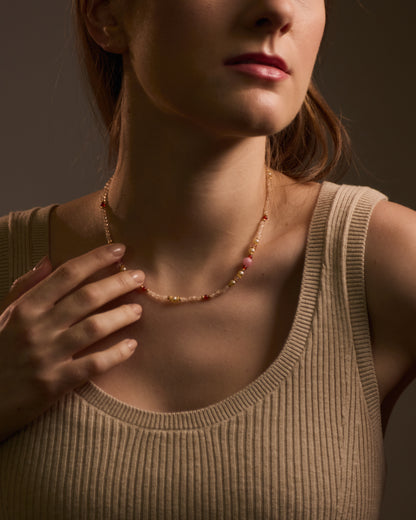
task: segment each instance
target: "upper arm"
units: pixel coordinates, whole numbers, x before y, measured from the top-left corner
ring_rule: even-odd
[[[387,201],[381,201],[374,207],[369,225],[367,237],[365,259],[365,274],[368,312],[374,334],[374,341],[386,348],[396,349],[409,358],[409,363],[416,367],[416,211],[401,205]]]

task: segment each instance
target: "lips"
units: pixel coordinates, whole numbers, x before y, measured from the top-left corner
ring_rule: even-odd
[[[289,68],[284,59],[277,55],[269,55],[261,53],[248,53],[227,59],[224,64],[226,65],[249,64],[251,63],[264,65],[282,70],[289,75]]]

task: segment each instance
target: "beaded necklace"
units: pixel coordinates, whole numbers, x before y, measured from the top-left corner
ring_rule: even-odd
[[[265,223],[268,219],[269,213],[269,209],[270,185],[272,173],[269,168],[265,165],[266,189],[266,196],[263,211],[263,215],[259,223],[252,242],[248,250],[248,256],[244,258],[235,275],[227,284],[226,286],[210,294],[206,294],[199,296],[195,296],[185,297],[181,296],[161,295],[151,290],[143,284],[138,289],[151,298],[157,301],[170,304],[191,303],[202,302],[210,300],[223,294],[238,283],[243,277],[246,271],[252,264],[254,255],[262,237]],[[108,211],[109,207],[108,198],[109,188],[114,175],[106,182],[100,205],[103,213],[104,226],[107,243],[112,244],[113,240],[110,232]],[[128,269],[123,262],[118,262],[119,271],[125,271]]]

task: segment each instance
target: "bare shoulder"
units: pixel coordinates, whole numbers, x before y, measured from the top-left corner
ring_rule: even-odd
[[[409,374],[416,378],[416,211],[396,203],[381,200],[375,205],[370,219],[366,243],[365,262],[365,276],[367,303],[376,369],[382,397],[395,392]]]

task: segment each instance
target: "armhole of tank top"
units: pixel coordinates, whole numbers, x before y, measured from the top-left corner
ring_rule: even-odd
[[[369,414],[373,425],[377,430],[381,431],[381,417],[378,381],[376,375],[372,350],[371,338],[365,286],[365,253],[367,234],[372,211],[378,202],[382,200],[388,200],[387,196],[373,188],[360,186],[354,199],[348,221],[346,261],[346,279],[350,318],[358,368],[361,382]]]

